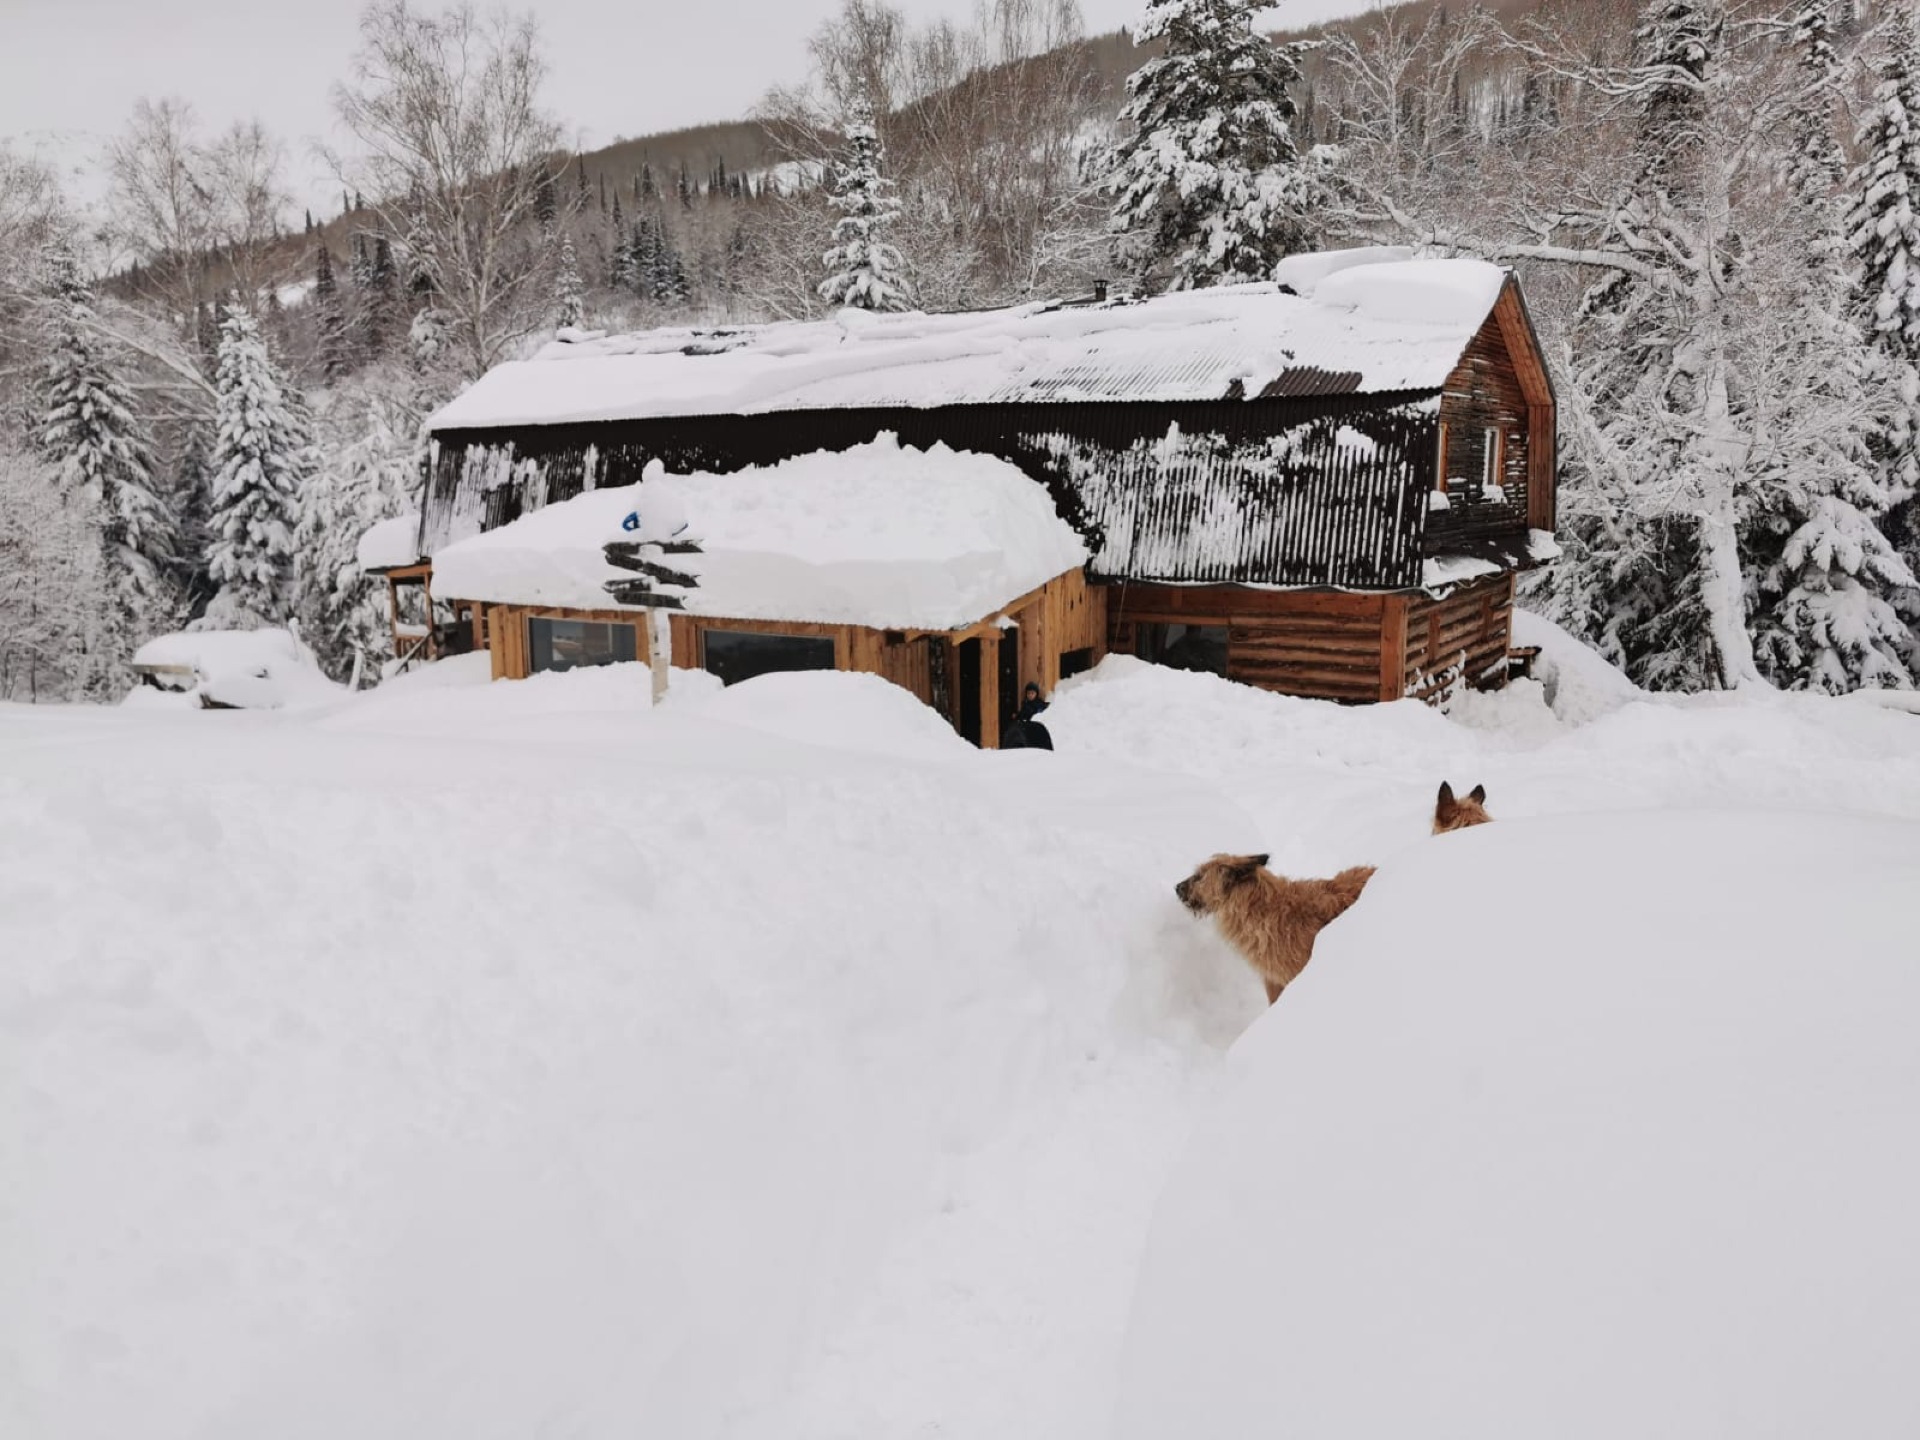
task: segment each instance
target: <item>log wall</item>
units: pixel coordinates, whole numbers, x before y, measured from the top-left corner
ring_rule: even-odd
[[[931,705],[935,703],[935,671],[944,662],[946,676],[958,675],[957,648],[960,637],[978,638],[982,641],[981,706],[984,745],[997,744],[1000,702],[998,652],[1001,636],[997,614],[962,632],[913,632],[848,625],[722,618],[673,613],[670,623],[673,662],[684,667],[704,666],[703,636],[712,630],[824,637],[834,640],[836,669],[879,675]],[[1018,624],[1021,685],[1032,679],[1049,696],[1059,681],[1061,654],[1084,648],[1092,650],[1095,662],[1106,654],[1106,593],[1074,570],[1020,600],[1007,616]],[[496,605],[485,607],[485,633],[495,679],[525,679],[532,671],[527,621],[544,618],[623,624],[634,628],[636,658],[643,663],[651,658],[645,615],[632,610],[586,610]],[[957,714],[958,697],[949,692],[947,709]]]
[[[1511,642],[1514,578],[1510,573],[1463,585],[1441,598],[1419,595],[1409,597],[1406,611],[1403,679],[1405,694],[1433,702],[1445,698],[1457,685],[1503,684]]]
[[[1137,627],[1143,624],[1182,624],[1226,627],[1228,633],[1227,678],[1277,692],[1354,703],[1399,698],[1401,646],[1385,643],[1391,617],[1403,616],[1404,596],[1303,591],[1270,591],[1218,586],[1190,587],[1127,585],[1108,587],[1109,647],[1118,653],[1136,653]]]

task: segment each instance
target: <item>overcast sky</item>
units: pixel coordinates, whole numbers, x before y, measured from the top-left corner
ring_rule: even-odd
[[[209,130],[256,115],[289,145],[295,184],[305,201],[331,193],[311,155],[315,141],[333,141],[328,95],[354,51],[360,0],[0,0],[0,135],[77,161],[101,137],[119,128],[137,97],[176,95],[189,100]],[[742,116],[770,85],[804,77],[806,36],[839,6],[839,0],[541,0],[536,7],[552,69],[547,103],[590,146],[631,135]],[[1281,0],[1265,18],[1275,27],[1372,9],[1373,0]],[[1080,0],[1090,34],[1137,21],[1145,0]],[[969,14],[973,0],[893,0],[916,20]]]

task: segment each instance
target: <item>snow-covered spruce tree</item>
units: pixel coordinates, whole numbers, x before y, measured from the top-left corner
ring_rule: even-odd
[[[216,388],[218,429],[212,461],[210,578],[220,589],[200,622],[210,628],[256,628],[284,624],[291,615],[295,530],[302,489],[312,460],[311,434],[271,358],[254,319],[244,308],[232,306],[223,320]]]
[[[1834,134],[1840,74],[1828,31],[1825,0],[1810,0],[1795,17],[1790,37],[1801,79],[1791,95],[1789,186],[1768,254],[1788,261],[1797,242],[1803,264],[1755,264],[1749,274],[1759,317],[1778,326],[1773,345],[1745,362],[1775,413],[1753,428],[1776,442],[1758,451],[1753,466],[1758,483],[1743,516],[1742,557],[1752,580],[1751,626],[1759,668],[1778,685],[1840,693],[1864,686],[1906,688],[1912,683],[1916,644],[1894,601],[1914,589],[1914,576],[1880,527],[1896,495],[1876,464],[1872,441],[1896,421],[1895,394],[1856,322],[1839,185],[1846,167]]]
[[[572,328],[581,326],[584,316],[584,289],[571,236],[562,236],[555,273],[555,322],[558,328]]]
[[[1920,562],[1920,403],[1920,51],[1911,20],[1895,20],[1880,82],[1857,139],[1861,161],[1848,179],[1847,244],[1858,273],[1856,314],[1896,401],[1889,423],[1872,440],[1879,476],[1894,502],[1887,529],[1911,567]]]
[[[125,687],[124,659],[150,631],[170,629],[176,618],[171,576],[178,550],[177,520],[163,498],[145,429],[134,409],[131,391],[113,368],[98,334],[91,298],[67,243],[56,239],[45,255],[49,319],[44,381],[45,412],[36,436],[40,453],[54,469],[61,493],[85,504],[101,525],[100,546],[110,613],[102,618],[88,679],[88,692],[100,697]]]
[[[404,512],[416,503],[425,446],[419,419],[402,398],[410,389],[402,377],[385,367],[363,373],[331,393],[319,420],[325,461],[303,493],[296,537],[299,554],[299,615],[302,633],[329,674],[343,681],[374,671],[392,652],[385,590],[362,573],[357,560],[358,541],[373,524]]]
[[[1301,156],[1291,131],[1296,109],[1289,90],[1300,81],[1297,46],[1274,45],[1255,30],[1254,15],[1271,7],[1265,0],[1152,0],[1135,35],[1136,44],[1164,41],[1166,53],[1143,64],[1127,81],[1129,97],[1119,116],[1132,130],[1113,150],[1103,188],[1113,197],[1110,224],[1116,235],[1116,258],[1147,282],[1164,275],[1172,289],[1267,279],[1278,261],[1308,243],[1307,215],[1316,192],[1314,161]]]
[[[882,175],[883,154],[870,102],[856,101],[845,128],[845,156],[835,167],[830,203],[839,214],[832,231],[833,244],[822,259],[829,276],[819,284],[818,294],[831,305],[876,311],[895,312],[910,309],[915,301],[901,253],[884,238],[900,211],[900,203],[891,193],[893,183]]]
[[[65,494],[45,459],[0,437],[0,564],[0,700],[25,701],[80,700],[87,697],[91,655],[98,652],[98,627],[117,601],[107,586],[100,537],[102,526],[96,506],[85,494]]]
[[[317,316],[318,360],[322,375],[329,382],[337,381],[351,368],[352,356],[346,316],[343,307],[329,249],[323,238],[316,248],[314,298]]]
[[[1596,67],[1564,51],[1547,61],[1604,100],[1638,107],[1631,166],[1614,186],[1583,176],[1589,194],[1617,187],[1621,200],[1589,209],[1562,203],[1540,229],[1546,240],[1488,247],[1494,254],[1600,269],[1571,338],[1560,529],[1567,554],[1533,593],[1558,620],[1591,639],[1647,686],[1694,690],[1764,682],[1827,689],[1899,682],[1909,656],[1886,603],[1903,571],[1877,529],[1886,494],[1862,463],[1861,438],[1878,424],[1886,393],[1862,367],[1860,341],[1846,317],[1833,198],[1792,155],[1819,114],[1806,78],[1815,65],[1780,49],[1781,29],[1729,26],[1724,0],[1648,0],[1628,67]]]

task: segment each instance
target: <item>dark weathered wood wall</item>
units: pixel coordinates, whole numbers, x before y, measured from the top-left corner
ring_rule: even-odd
[[[820,450],[842,450],[889,432],[916,449],[939,443],[1008,460],[1049,489],[1060,514],[1088,540],[1095,576],[1396,589],[1418,583],[1437,399],[1430,393],[1164,403],[1032,403],[912,409],[845,409],[738,416],[691,416],[602,423],[441,432],[434,437],[421,540],[430,553],[462,535],[497,528],[529,511],[596,489],[635,484],[653,459],[678,473],[733,471]]]

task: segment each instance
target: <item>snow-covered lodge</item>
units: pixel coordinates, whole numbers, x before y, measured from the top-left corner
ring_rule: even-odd
[[[1365,250],[1292,257],[1271,284],[945,315],[847,313],[819,322],[607,336],[568,333],[529,360],[501,365],[437,414],[417,547],[436,594],[461,606],[503,677],[647,653],[641,613],[612,603],[602,548],[640,495],[671,491],[703,543],[698,584],[672,622],[675,663],[699,663],[731,680],[769,669],[834,667],[883,673],[945,711],[968,737],[990,745],[1025,680],[1045,689],[1114,650],[1291,693],[1360,703],[1507,677],[1515,574],[1553,555],[1556,402],[1516,279],[1485,263]]]

